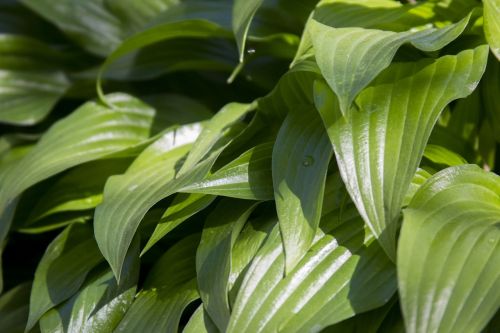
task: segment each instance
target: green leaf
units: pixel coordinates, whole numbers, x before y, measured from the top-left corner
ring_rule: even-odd
[[[401,302],[407,332],[480,332],[500,307],[500,225],[500,177],[494,174],[486,172],[474,165],[465,165],[446,169],[436,174],[421,187],[405,211],[398,252],[398,274]]]
[[[218,333],[217,327],[213,323],[208,315],[204,309],[203,304],[201,304],[196,310],[191,317],[182,332],[185,333]]]
[[[217,113],[210,120],[203,129],[193,146],[179,172],[180,175],[190,169],[203,159],[208,153],[224,135],[231,126],[241,120],[245,115],[254,110],[256,106],[254,103],[249,104],[231,103],[226,105]]]
[[[442,164],[448,166],[454,166],[458,165],[467,164],[467,161],[463,157],[456,153],[444,147],[438,145],[428,144],[425,148],[423,156],[433,162],[438,164]]]
[[[43,314],[69,298],[75,294],[83,283],[88,273],[103,260],[93,236],[93,231],[88,225],[73,225],[65,229],[59,236],[54,239],[48,247],[37,268],[33,284],[30,300],[30,311],[27,323],[27,330],[31,329]]]
[[[315,57],[322,74],[333,91],[337,94],[343,116],[350,117],[350,107],[355,98],[382,70],[389,66],[397,50],[405,43],[410,43],[417,48],[424,51],[435,51],[440,49],[456,39],[465,29],[471,16],[470,14],[458,22],[440,29],[429,29],[417,31],[408,31],[399,33],[379,30],[358,28],[335,28],[327,26],[314,20],[311,23],[311,36],[315,51]]]
[[[499,19],[500,15],[500,0],[483,0],[484,12],[484,30],[486,38],[490,46],[493,53],[497,58],[500,62],[500,23]]]
[[[310,108],[290,113],[285,120],[280,130],[273,149],[272,170],[276,205],[286,258],[286,273],[290,272],[310,247],[319,225],[327,170],[333,151],[326,132],[317,113]]]
[[[118,324],[134,300],[139,275],[138,242],[134,242],[125,260],[121,274],[123,278],[118,285],[111,270],[104,266],[98,267],[90,273],[79,292],[56,308],[47,312],[40,320],[40,327],[42,332],[67,332],[71,333],[84,332],[112,332]]]
[[[233,307],[236,297],[242,282],[249,267],[257,252],[261,247],[267,237],[278,222],[275,216],[261,216],[248,221],[236,240],[231,252],[231,270],[228,281],[229,295],[229,305],[231,309]]]
[[[65,174],[44,191],[41,199],[34,205],[27,221],[26,226],[50,215],[63,212],[88,210],[96,207],[102,200],[102,192],[106,181],[109,176],[124,172],[131,161],[128,159],[107,159],[86,163],[76,167]]]
[[[137,157],[124,174],[110,177],[106,183],[103,196],[103,202],[96,209],[94,219],[95,236],[100,249],[106,259],[110,264],[118,280],[122,264],[128,249],[133,239],[140,222],[151,207],[162,199],[174,193],[180,187],[189,182],[192,178],[203,177],[211,165],[203,165],[182,177],[175,178],[179,165],[191,147],[190,143],[194,141],[201,131],[200,124],[182,126],[170,130],[148,147]]]
[[[155,264],[148,276],[142,289],[120,323],[115,332],[177,332],[182,313],[190,303],[199,298],[196,282],[195,258],[196,250],[200,235],[193,235],[183,239],[167,251]]]
[[[396,289],[395,269],[369,231],[364,229],[362,220],[352,206],[335,211],[325,217],[322,225],[323,231],[319,230],[312,247],[289,274],[284,278],[285,258],[278,228],[274,229],[255,257],[247,272],[235,302],[227,332],[283,331],[290,332],[319,331],[323,328],[348,318],[356,314],[376,308],[387,302]]]
[[[147,252],[151,247],[175,228],[192,216],[209,206],[215,199],[217,197],[203,194],[195,194],[177,193],[174,198],[162,216],[149,239],[147,243],[144,247],[141,253],[141,256]]]
[[[93,0],[83,1],[65,0],[59,1],[56,7],[50,0],[21,0],[22,3],[55,25],[75,41],[89,51],[100,56],[104,56],[113,50],[120,43],[124,36],[120,20],[109,11],[105,4],[105,0]]]
[[[271,162],[273,143],[265,143],[256,146],[247,151],[237,158],[214,173],[199,182],[193,183],[179,190],[182,192],[210,194],[250,200],[271,200],[273,196]]]
[[[64,94],[69,86],[68,80],[62,72],[58,71],[34,71],[0,70],[0,123],[4,123],[14,125],[32,125],[40,121],[47,116],[57,102]]]
[[[213,123],[225,119],[223,111],[221,116],[212,118],[206,125],[207,130],[201,128],[201,124],[186,125],[168,132],[142,152],[123,175],[110,178],[105,186],[103,203],[97,207],[94,219],[95,232],[97,241],[102,253],[110,264],[118,279],[120,270],[124,257],[142,218],[153,205],[191,183],[197,182],[206,176],[216,159],[238,130],[233,124],[239,117],[229,118],[233,122],[229,122],[222,128]],[[240,108],[234,108],[232,104],[224,110],[230,111],[234,110],[246,112],[249,110],[248,105],[236,104]],[[201,143],[205,150],[201,152],[196,145],[202,134],[208,142]],[[182,175],[180,171],[188,161],[191,154],[196,157],[191,158],[192,167],[184,170]],[[204,156],[204,160],[198,163]]]
[[[31,282],[26,282],[15,287],[0,296],[0,329],[2,332],[17,333],[24,333],[29,310],[29,302],[31,286]]]
[[[196,255],[196,269],[198,282],[198,286],[205,309],[220,331],[225,331],[230,317],[230,310],[228,298],[229,286],[229,279],[231,271],[232,248],[237,238],[249,216],[255,208],[257,204],[252,201],[245,201],[225,199],[221,201],[207,219],[204,226],[200,243]]]
[[[37,183],[58,173],[77,165],[109,156],[115,153],[137,145],[148,138],[155,111],[140,101],[128,95],[122,94],[112,94],[107,97],[114,102],[115,108],[111,109],[95,102],[88,102],[63,119],[55,123],[42,137],[35,147],[10,169],[4,176],[0,189],[0,242],[5,238],[9,230],[12,216],[7,213],[9,209],[14,210],[13,201],[25,190]]]
[[[234,0],[233,3],[232,22],[233,32],[235,36],[239,51],[239,56],[240,62],[243,62],[244,58],[245,47],[247,36],[250,26],[252,20],[255,14],[264,1],[262,0]]]
[[[342,177],[351,196],[365,221],[376,236],[386,252],[391,258],[395,258],[396,233],[398,226],[403,200],[420,161],[432,129],[444,107],[453,100],[465,97],[475,89],[484,71],[488,50],[486,46],[464,51],[455,56],[446,56],[433,60],[427,59],[413,63],[396,63],[383,72],[371,86],[364,90],[356,100],[359,110],[353,110],[350,120],[341,117],[335,96],[325,83],[316,85],[316,105],[322,117],[333,145]]]

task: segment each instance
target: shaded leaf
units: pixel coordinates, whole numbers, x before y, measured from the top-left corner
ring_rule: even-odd
[[[290,272],[310,247],[317,230],[321,216],[322,204],[327,170],[333,151],[319,116],[311,108],[290,113],[284,121],[277,138],[273,150],[272,167],[273,181],[277,213],[286,256],[286,273]]]
[[[249,216],[256,206],[256,203],[251,201],[240,201],[227,199],[221,201],[207,219],[204,226],[199,247],[196,254],[196,270],[199,290],[205,309],[220,331],[225,331],[230,315],[230,310],[228,298],[229,286],[229,279],[231,272],[232,248],[238,236]]]
[[[141,255],[148,251],[151,247],[164,237],[171,231],[189,218],[207,207],[215,200],[216,196],[201,194],[192,194],[178,193],[165,211],[154,230],[147,243],[142,250]]]
[[[28,330],[32,328],[44,313],[72,296],[77,292],[84,281],[88,273],[98,264],[103,260],[93,236],[93,231],[88,225],[73,225],[64,230],[48,247],[37,268],[33,284],[30,300],[30,311],[28,320],[26,325]]]
[[[69,86],[68,80],[62,72],[58,71],[32,71],[0,70],[0,123],[5,123],[15,125],[32,125],[40,121],[47,116],[57,102],[64,94]]]
[[[232,22],[233,32],[235,36],[239,51],[239,57],[241,63],[244,58],[245,47],[247,36],[250,26],[252,20],[255,14],[264,1],[262,0],[233,0]]]
[[[25,332],[25,328],[29,310],[29,302],[31,286],[31,282],[26,282],[15,287],[0,296],[0,330],[3,332],[21,333]]]
[[[131,247],[123,266],[122,274],[123,278],[118,285],[111,270],[103,266],[98,267],[89,274],[85,283],[78,293],[62,304],[46,313],[40,320],[40,327],[42,332],[69,332],[73,333],[88,332],[97,333],[106,332],[113,332],[134,299],[139,274],[138,247],[137,241]]]
[[[181,316],[186,306],[199,297],[196,284],[195,256],[199,235],[193,235],[183,239],[167,251],[155,264],[148,276],[143,287],[120,323],[114,332],[177,332]]]

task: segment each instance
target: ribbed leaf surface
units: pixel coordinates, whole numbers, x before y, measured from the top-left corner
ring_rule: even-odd
[[[389,256],[395,258],[396,233],[402,202],[421,159],[431,131],[444,107],[454,99],[465,97],[475,89],[483,73],[488,53],[486,45],[472,50],[466,50],[455,56],[445,56],[435,60],[424,60],[413,63],[403,63],[395,64],[382,73],[370,87],[364,90],[356,100],[359,110],[352,110],[351,119],[342,118],[336,106],[335,97],[325,84],[316,86],[317,106],[327,128],[330,139],[333,143],[340,171],[347,188],[361,215],[374,233]]]
[[[421,187],[405,211],[398,252],[398,275],[402,307],[407,332],[480,332],[500,307],[500,214],[500,177],[482,170],[476,166],[465,165],[446,169],[436,174]]]

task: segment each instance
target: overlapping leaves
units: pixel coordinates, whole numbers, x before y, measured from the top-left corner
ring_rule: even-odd
[[[499,4],[497,0],[441,0],[417,1],[368,0],[272,1],[110,0],[4,1],[0,1],[0,252],[4,253],[5,286],[10,290],[0,296],[0,332],[37,332],[304,332],[498,332],[500,190],[498,176],[499,127]]]

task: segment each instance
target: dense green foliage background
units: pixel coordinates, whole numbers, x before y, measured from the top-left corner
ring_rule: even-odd
[[[0,239],[1,245],[0,332],[498,332],[500,328],[500,59],[500,0],[437,0],[419,1],[359,0],[0,0]]]

